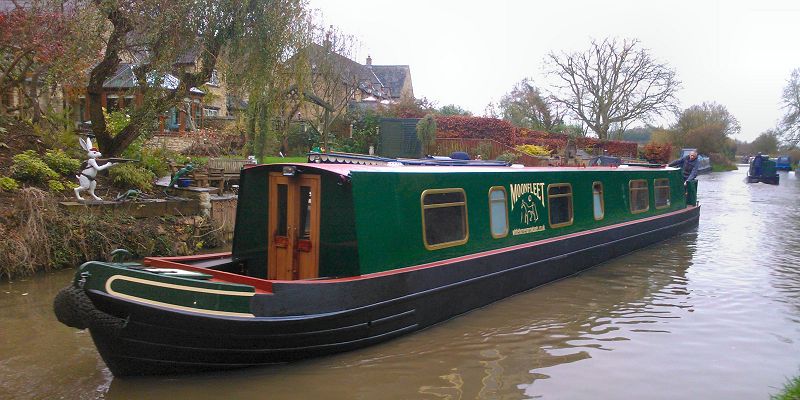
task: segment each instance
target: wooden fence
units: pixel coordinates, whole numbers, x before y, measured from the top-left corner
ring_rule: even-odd
[[[446,156],[458,151],[465,152],[469,154],[473,159],[480,155],[482,159],[489,160],[497,159],[501,155],[507,153],[512,153],[518,156],[515,162],[527,166],[545,166],[549,164],[546,158],[540,158],[518,151],[512,147],[503,144],[494,140],[490,139],[456,138],[436,138],[436,150],[435,154]]]

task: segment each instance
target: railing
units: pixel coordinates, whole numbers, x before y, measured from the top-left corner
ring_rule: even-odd
[[[445,155],[449,155],[454,152],[461,151],[468,153],[473,158],[479,155],[484,159],[491,160],[505,153],[512,153],[518,156],[516,162],[528,166],[545,166],[549,164],[546,159],[535,157],[517,150],[511,147],[491,139],[453,138],[436,138],[436,154]],[[488,154],[484,154],[488,150]]]
[[[217,158],[210,158],[206,164],[210,167],[217,168],[222,170],[226,178],[230,180],[239,177],[240,170],[246,165],[253,164],[254,162],[248,159],[239,159]]]

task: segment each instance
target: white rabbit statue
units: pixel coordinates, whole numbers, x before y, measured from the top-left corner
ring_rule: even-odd
[[[92,197],[96,200],[103,200],[95,194],[96,183],[95,179],[98,172],[109,168],[117,164],[109,162],[99,166],[96,160],[103,155],[92,145],[90,136],[85,139],[81,137],[79,141],[82,148],[87,151],[88,160],[84,161],[81,165],[81,170],[77,176],[80,186],[73,189],[78,200],[85,200],[81,197],[80,193],[87,190]]]

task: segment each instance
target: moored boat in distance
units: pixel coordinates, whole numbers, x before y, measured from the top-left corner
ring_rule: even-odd
[[[688,197],[679,169],[647,166],[530,168],[466,162],[391,160],[363,158],[348,163],[348,157],[313,157],[309,163],[257,165],[242,170],[234,240],[231,253],[184,257],[152,257],[140,263],[90,261],[80,267],[73,282],[55,298],[56,315],[63,323],[80,329],[88,328],[102,358],[115,376],[187,373],[280,363],[360,348],[416,331],[509,296],[579,272],[607,260],[671,237],[697,226],[700,208],[695,199],[696,181],[688,182]]]
[[[769,184],[778,185],[780,177],[777,172],[776,162],[766,155],[759,154],[751,158],[749,164],[748,173],[746,179],[747,183],[756,183],[760,182]]]
[[[791,164],[792,162],[790,157],[785,155],[781,156],[778,156],[775,161],[776,165],[776,167],[775,165],[776,170],[791,171]]]

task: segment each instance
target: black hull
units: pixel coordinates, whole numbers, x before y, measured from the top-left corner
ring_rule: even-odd
[[[488,252],[478,257],[467,257],[439,266],[338,283],[275,284],[275,295],[256,295],[251,302],[256,315],[284,315],[275,317],[242,318],[201,315],[121,300],[100,292],[88,292],[97,309],[126,320],[124,327],[90,326],[91,334],[102,357],[115,376],[190,373],[280,363],[343,352],[385,341],[432,325],[504,298],[579,272],[605,261],[655,243],[695,227],[699,217],[699,207],[690,207],[685,210],[647,219],[542,242],[531,246],[518,246],[502,251]],[[294,304],[303,304],[290,310]]]
[[[770,177],[762,176],[748,176],[747,178],[747,182],[750,183],[759,183],[759,182],[768,184],[777,185],[779,184],[779,175],[774,175],[776,176],[768,176]]]

